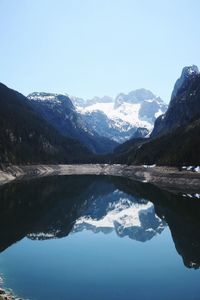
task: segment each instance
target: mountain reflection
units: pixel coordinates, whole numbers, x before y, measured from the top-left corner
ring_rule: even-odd
[[[156,216],[154,209],[154,205],[150,202],[144,199],[139,199],[131,195],[129,195],[117,189],[115,189],[106,195],[97,197],[96,198],[94,194],[94,199],[90,203],[89,207],[83,212],[83,214],[76,222],[73,229],[73,232],[81,231],[84,229],[91,230],[95,233],[101,232],[108,233],[114,230],[118,236],[122,237],[127,236],[132,239],[145,242],[153,237],[156,233],[160,233],[164,228],[165,223],[161,219]]]
[[[139,241],[144,242],[153,238],[156,234],[160,234],[167,224],[169,227],[178,253],[182,256],[184,264],[188,267],[199,268],[200,264],[200,204],[199,199],[174,194],[157,188],[152,185],[136,182],[123,178],[88,176],[59,176],[12,183],[0,187],[0,251],[4,250],[8,247],[26,236],[31,239],[41,240],[45,239],[65,237],[71,233],[74,234],[83,230],[89,230],[95,233],[102,232],[106,234],[114,230],[119,237],[127,237]]]

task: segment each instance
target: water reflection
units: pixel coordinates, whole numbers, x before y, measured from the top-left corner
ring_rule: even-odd
[[[161,190],[149,184],[145,184],[121,178],[86,176],[65,176],[61,177],[52,177],[14,183],[5,185],[0,188],[0,251],[4,250],[11,245],[26,236],[32,240],[36,239],[39,240],[64,237],[70,234],[74,234],[83,230],[89,230],[95,233],[102,232],[106,234],[114,230],[119,237],[126,237],[143,242],[150,240],[156,235],[161,233],[167,224],[171,231],[172,236],[177,252],[182,256],[185,266],[193,268],[199,268],[200,264],[200,204],[199,199],[175,194]]]
[[[95,233],[102,232],[106,234],[114,230],[118,236],[122,237],[127,236],[132,239],[144,242],[150,239],[158,233],[161,233],[166,223],[156,215],[154,210],[154,206],[152,203],[145,199],[132,196],[117,189],[114,190],[103,196],[95,197],[90,203],[89,207],[84,210],[82,216],[77,220],[73,228],[73,232],[81,231],[85,229],[93,231]]]

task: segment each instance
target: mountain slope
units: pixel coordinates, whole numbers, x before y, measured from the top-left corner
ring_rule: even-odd
[[[69,97],[65,95],[50,93],[37,93],[36,92],[27,96],[31,104],[37,111],[39,115],[40,115],[59,131],[63,135],[70,138],[76,139],[82,143],[89,148],[92,152],[100,154],[111,152],[117,145],[117,143],[107,138],[101,136],[97,133],[95,133],[85,121],[79,113],[77,113],[73,104]]]
[[[114,161],[121,162],[126,162],[136,164],[147,164],[174,165],[178,166],[185,165],[200,165],[200,95],[200,75],[197,67],[193,66],[191,67],[185,67],[180,78],[175,85],[169,107],[166,113],[157,119],[150,139],[143,140],[145,139],[138,140],[134,139],[127,144],[122,145],[115,150],[116,153]]]
[[[78,160],[91,154],[88,149],[75,140],[65,138],[58,133],[54,128],[38,115],[36,111],[30,105],[29,100],[21,94],[11,89],[0,83],[0,163],[10,163],[14,164],[27,163],[46,163],[73,162],[74,160]]]
[[[145,164],[152,165],[150,164],[167,165],[177,166],[188,165],[200,165],[200,138],[199,140],[200,132],[200,119],[198,119],[186,126],[177,129],[170,133],[151,140],[147,142],[139,140],[138,144],[136,139],[128,149],[124,147],[124,151],[119,152],[115,156],[115,161],[119,162],[124,163],[125,161],[130,164]]]

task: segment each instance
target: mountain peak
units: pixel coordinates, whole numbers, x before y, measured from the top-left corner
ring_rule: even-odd
[[[123,102],[132,103],[140,103],[146,100],[153,99],[157,97],[150,91],[143,88],[141,88],[130,92],[127,94],[122,93],[118,94],[118,95],[115,100],[116,106]]]
[[[195,65],[191,65],[193,66],[187,66],[183,68],[180,78],[176,81],[172,94],[171,99],[172,101],[177,95],[178,91],[186,86],[187,81],[195,77],[199,74],[199,70],[197,66]]]
[[[138,89],[137,89],[128,93],[129,97],[133,96],[139,100],[137,101],[142,101],[152,99],[157,97],[149,90],[142,88]]]
[[[141,88],[130,92],[127,94],[122,93],[118,94],[116,98],[115,99],[115,108],[117,108],[124,103],[137,104],[141,104],[145,101],[152,100],[152,99],[156,99],[156,96],[150,91],[143,88]]]
[[[187,66],[183,68],[180,78],[176,81],[169,106],[164,116],[159,117],[156,121],[151,137],[155,137],[157,135],[162,135],[167,133],[179,127],[184,126],[196,118],[199,118],[200,114],[199,97],[199,91],[200,79],[198,67],[194,65],[190,66]]]
[[[30,94],[26,97],[31,101],[32,101],[40,103],[44,103],[45,106],[47,103],[51,106],[52,105],[64,105],[64,106],[69,108],[70,109],[75,110],[74,106],[71,100],[68,96],[67,94],[50,93],[44,92],[34,92]]]
[[[188,66],[184,67],[182,71],[182,75],[181,76],[187,77],[195,74],[199,74],[199,70],[197,66],[195,65],[191,65],[193,66]]]

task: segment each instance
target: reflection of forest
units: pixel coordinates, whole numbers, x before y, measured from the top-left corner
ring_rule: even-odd
[[[71,232],[79,231],[83,229],[87,229],[97,232],[102,231],[106,233],[114,229],[119,236],[124,236],[141,241],[145,241],[152,238],[156,234],[162,232],[166,222],[169,226],[178,253],[182,256],[184,263],[187,267],[198,268],[200,264],[200,204],[198,199],[193,199],[170,193],[157,188],[149,184],[140,183],[128,179],[116,177],[78,176],[61,176],[57,177],[50,177],[12,183],[0,187],[0,250],[2,251],[12,244],[26,236],[33,239],[38,239],[57,238],[66,236]],[[133,213],[137,210],[139,225],[134,222],[128,226],[124,226],[121,219],[124,223],[123,210],[129,211],[129,219],[133,217]],[[109,213],[115,214],[115,218],[110,227],[102,226],[102,222],[98,223],[101,220],[105,220]],[[92,225],[85,221],[89,219],[95,221]],[[77,222],[77,220],[86,220],[83,222]],[[119,216],[123,216],[120,220]]]

